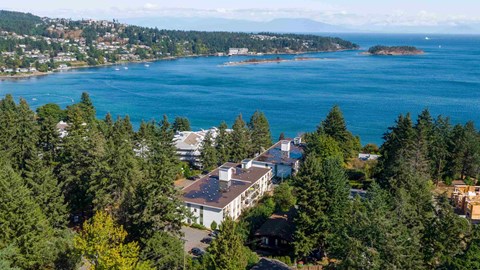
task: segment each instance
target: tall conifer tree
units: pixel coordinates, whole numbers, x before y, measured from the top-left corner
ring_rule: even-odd
[[[248,157],[251,150],[251,142],[249,130],[247,128],[246,124],[242,118],[242,115],[238,115],[232,127],[233,130],[231,134],[231,143],[230,147],[231,155],[230,153],[231,160],[235,162],[239,162],[244,159]]]
[[[257,110],[252,116],[248,125],[250,132],[251,136],[252,146],[251,150],[252,150],[251,156],[261,153],[267,149],[272,145],[272,141],[271,136],[269,123],[264,113]]]

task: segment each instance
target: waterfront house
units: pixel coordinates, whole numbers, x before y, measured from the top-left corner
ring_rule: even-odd
[[[251,162],[241,163],[243,164],[230,163],[226,163],[182,190],[181,198],[188,210],[192,213],[193,219],[189,218],[186,222],[190,224],[195,223],[202,225],[209,228],[213,221],[220,225],[227,216],[235,220],[241,215],[244,210],[255,205],[264,194],[272,189],[272,170],[269,168],[263,168],[253,167]]]

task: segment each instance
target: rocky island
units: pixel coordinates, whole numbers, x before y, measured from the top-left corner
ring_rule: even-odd
[[[424,51],[412,46],[389,46],[377,45],[372,47],[367,51],[362,54],[371,55],[391,55],[395,56],[402,55],[417,55],[422,54],[425,52]]]

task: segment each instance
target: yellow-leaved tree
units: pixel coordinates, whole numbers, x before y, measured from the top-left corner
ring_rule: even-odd
[[[75,237],[74,242],[75,247],[82,255],[83,260],[88,264],[92,270],[102,270],[106,269],[125,270],[151,270],[150,262],[143,262],[139,260],[139,247],[137,242],[124,243],[127,233],[121,225],[117,225],[109,213],[100,211],[95,214],[93,218],[85,222],[83,226],[83,231]]]

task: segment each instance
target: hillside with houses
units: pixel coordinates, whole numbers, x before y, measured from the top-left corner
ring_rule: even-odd
[[[220,56],[237,54],[292,53],[357,49],[357,45],[339,38],[324,37],[312,35],[280,34],[266,33],[239,33],[162,30],[128,25],[115,20],[111,21],[86,19],[78,20],[55,18],[39,17],[31,14],[7,11],[0,11],[0,73],[9,74],[46,72],[73,67],[104,65],[124,62],[153,60],[187,56],[214,55]]]

